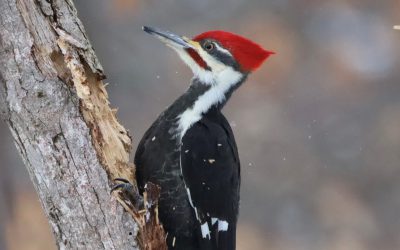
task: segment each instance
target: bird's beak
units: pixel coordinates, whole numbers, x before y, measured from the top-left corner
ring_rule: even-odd
[[[146,26],[142,26],[142,30],[156,37],[168,46],[169,46],[175,49],[179,48],[183,49],[187,49],[190,48],[194,49],[197,47],[198,43],[188,38],[177,35],[168,31],[164,31],[160,29]]]

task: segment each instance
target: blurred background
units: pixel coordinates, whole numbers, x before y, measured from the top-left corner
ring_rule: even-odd
[[[87,32],[108,77],[108,89],[112,105],[119,108],[118,116],[122,124],[132,132],[135,146],[157,115],[188,87],[191,73],[170,49],[140,30],[142,25],[157,26],[189,37],[210,29],[221,29],[241,34],[276,52],[233,96],[224,111],[235,133],[241,158],[242,174],[241,210],[238,231],[238,249],[299,250],[353,250],[400,249],[400,31],[393,30],[393,25],[400,24],[400,0],[333,0],[329,1],[307,0],[220,0],[87,0],[75,2]],[[55,249],[54,241],[35,192],[5,124],[1,123],[0,132],[0,249]]]

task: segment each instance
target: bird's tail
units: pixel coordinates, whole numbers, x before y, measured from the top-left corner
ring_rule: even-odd
[[[227,229],[222,227],[219,221],[213,222],[211,221],[207,223],[210,227],[210,238],[207,237],[205,238],[201,236],[199,244],[201,250],[235,250],[236,244],[236,223],[229,224]]]
[[[220,230],[220,226],[216,225],[219,223],[215,223],[213,227],[213,233],[216,237],[215,236],[216,242],[215,241],[216,247],[216,249],[221,250],[234,250],[236,246],[236,223],[230,223],[226,231],[224,230]]]

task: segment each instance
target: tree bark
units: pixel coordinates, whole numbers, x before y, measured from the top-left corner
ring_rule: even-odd
[[[0,113],[12,132],[17,148],[23,159],[54,233],[58,249],[138,249],[136,238],[138,226],[110,194],[110,180],[121,176],[134,184],[134,166],[128,162],[131,148],[131,140],[126,129],[120,125],[115,116],[115,111],[109,107],[106,90],[102,81],[105,77],[71,0],[0,0]]]

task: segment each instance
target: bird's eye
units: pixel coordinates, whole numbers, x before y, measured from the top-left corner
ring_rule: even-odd
[[[215,47],[214,43],[210,42],[206,42],[204,45],[205,50],[210,51],[212,51]]]

